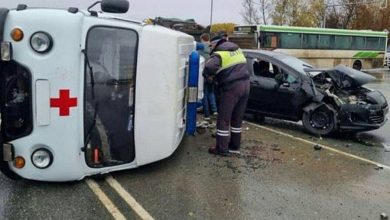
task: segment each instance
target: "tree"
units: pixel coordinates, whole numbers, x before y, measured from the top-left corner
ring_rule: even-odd
[[[367,29],[379,31],[388,30],[390,30],[390,8],[380,8],[380,4],[374,4],[366,5],[368,4],[364,5],[357,6],[355,18],[351,23],[351,27],[354,29]],[[368,15],[370,19],[366,19]]]
[[[246,24],[266,24],[270,23],[272,11],[273,11],[274,3],[275,0],[243,0],[242,4],[243,8],[243,10],[241,14]]]
[[[242,4],[243,8],[243,10],[241,13],[242,18],[243,18],[245,23],[250,25],[257,24],[259,23],[260,19],[258,10],[255,3],[251,0],[243,0]]]
[[[321,27],[325,18],[326,14],[325,15],[326,5],[326,0],[314,0],[310,2],[310,6],[309,13],[310,11],[313,17],[312,20],[312,26],[317,27]]]
[[[332,28],[357,29],[362,29],[382,31],[386,29],[390,31],[390,8],[388,7],[382,8],[384,0],[380,1],[379,0],[373,1],[340,0],[339,0],[333,3],[332,2],[333,6],[328,8],[327,12],[326,27]]]
[[[275,10],[273,13],[273,23],[279,25],[301,26],[314,27],[319,27],[323,19],[325,10],[325,4],[324,0],[283,0],[277,2],[275,6]]]
[[[237,24],[231,23],[220,23],[216,24],[213,24],[212,27],[212,33],[218,33],[222,32],[227,33],[233,33],[234,29],[234,26]]]
[[[373,16],[374,18],[378,14],[379,8],[379,1],[376,7],[372,0],[370,3],[364,3],[364,1],[348,0],[339,0],[334,2],[333,6],[329,7],[327,12],[328,14],[326,21],[326,27],[333,28],[344,28],[342,29],[354,28],[360,25],[356,25],[356,23],[371,23],[369,24],[374,25],[378,22],[374,22]],[[372,8],[374,5],[376,9],[374,11],[367,8]],[[360,16],[359,14],[364,14],[364,16]]]
[[[288,20],[287,17],[289,16],[288,13],[289,1],[287,0],[281,0],[283,1],[279,1],[275,6],[275,9],[274,14],[272,18],[273,19],[273,23],[277,25],[285,25],[289,22],[286,21]]]
[[[270,14],[272,14],[274,4],[273,0],[258,0],[258,4],[259,8],[260,16],[261,19],[263,24],[267,25],[270,22],[271,18]]]

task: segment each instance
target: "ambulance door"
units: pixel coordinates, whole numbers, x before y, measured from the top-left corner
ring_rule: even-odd
[[[136,60],[138,36],[136,32],[130,29],[104,26],[94,26],[88,32],[86,40],[86,48],[84,52],[86,58],[85,77],[84,128],[84,134],[86,149],[86,158],[87,164],[91,167],[113,166],[132,162],[135,158],[134,135],[134,100],[136,65]]]

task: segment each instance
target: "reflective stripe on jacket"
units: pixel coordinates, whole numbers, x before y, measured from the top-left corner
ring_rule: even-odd
[[[247,62],[245,57],[241,49],[238,49],[234,51],[217,51],[214,53],[218,54],[221,58],[221,67],[218,69],[217,74],[222,71],[233,66],[240,64],[244,64]]]

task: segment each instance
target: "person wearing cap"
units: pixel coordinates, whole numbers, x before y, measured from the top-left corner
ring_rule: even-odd
[[[236,44],[229,42],[220,35],[212,38],[210,45],[211,51],[211,56],[205,65],[203,75],[213,77],[217,84],[220,94],[220,98],[218,104],[218,113],[217,124],[216,143],[215,147],[208,148],[210,153],[226,156],[230,153],[239,153],[240,147],[242,128],[242,122],[249,94],[250,86],[249,78],[250,76],[246,66],[246,59],[242,51]]]
[[[204,75],[203,74],[204,79],[203,92],[203,99],[202,99],[204,118],[205,122],[209,123],[210,122],[210,118],[211,112],[213,115],[217,115],[217,107],[216,100],[214,92],[214,85],[212,77],[208,77]],[[201,49],[198,53],[206,59],[206,62],[210,57],[210,38],[209,34],[205,33],[200,36],[201,42],[204,46],[202,51]]]

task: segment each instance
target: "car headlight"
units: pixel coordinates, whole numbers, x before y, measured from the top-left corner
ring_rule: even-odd
[[[34,151],[31,157],[32,162],[34,166],[40,169],[44,169],[48,167],[52,164],[53,160],[53,158],[52,154],[49,150],[42,148]]]
[[[45,53],[49,52],[52,47],[53,43],[52,37],[47,33],[43,32],[37,32],[33,34],[30,39],[30,44],[33,50],[39,53]]]

